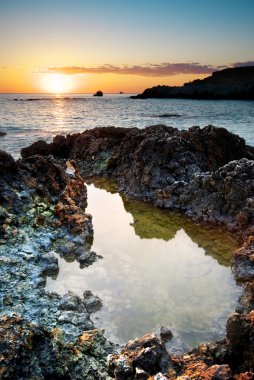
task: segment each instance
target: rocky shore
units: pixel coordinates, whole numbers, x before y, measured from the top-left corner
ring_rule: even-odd
[[[229,68],[214,72],[212,75],[202,80],[196,80],[186,83],[182,86],[173,86],[159,85],[151,88],[145,89],[143,93],[136,96],[132,96],[131,98],[136,99],[159,98],[172,98],[195,99],[224,99],[247,100],[254,100],[254,66]]]
[[[245,380],[254,378],[254,239],[254,148],[247,146],[244,140],[222,128],[208,126],[202,129],[195,126],[184,132],[161,124],[141,130],[134,128],[96,128],[79,134],[56,136],[51,145],[41,141],[21,150],[22,158],[15,162],[10,155],[0,151],[0,239],[2,291],[0,330],[1,341],[0,364],[0,378],[7,379],[154,379],[158,380],[175,379],[240,379]],[[180,356],[169,355],[162,340],[153,334],[127,343],[120,353],[103,335],[103,331],[95,329],[90,314],[101,306],[101,300],[87,290],[82,298],[70,292],[62,297],[45,291],[46,276],[53,276],[58,270],[58,255],[68,255],[85,267],[100,258],[90,249],[93,234],[91,216],[86,213],[86,189],[83,180],[94,176],[114,178],[120,190],[130,197],[153,203],[157,207],[176,210],[186,214],[196,222],[222,226],[237,234],[244,244],[235,254],[231,265],[236,279],[244,287],[236,311],[229,316],[227,323],[227,335],[223,341],[203,344],[188,354]]]

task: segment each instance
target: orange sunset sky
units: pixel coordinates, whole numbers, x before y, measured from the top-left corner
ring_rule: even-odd
[[[121,91],[129,93],[141,92],[146,88],[157,84],[179,85],[197,78],[204,78],[214,71],[222,68],[243,65],[253,65],[254,53],[253,45],[254,27],[253,19],[254,9],[254,2],[249,0],[215,0],[211,2],[182,0],[178,1],[164,0],[149,1],[139,0],[106,0],[88,1],[84,0],[60,1],[2,0],[0,6],[0,93],[26,93],[57,92],[87,93],[99,90],[112,93]]]

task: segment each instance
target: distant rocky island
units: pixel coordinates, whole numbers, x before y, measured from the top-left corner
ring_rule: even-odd
[[[96,92],[93,96],[102,97],[103,96],[103,92],[100,90]]]
[[[191,82],[186,83],[182,86],[173,86],[160,85],[146,89],[143,93],[136,96],[130,96],[135,99],[160,98],[173,98],[196,99],[224,99],[247,100],[254,100],[254,66],[246,66],[244,67],[229,68],[214,72],[211,76],[207,77],[202,80],[198,79]]]

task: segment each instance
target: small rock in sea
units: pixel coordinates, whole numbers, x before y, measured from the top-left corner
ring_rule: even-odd
[[[6,133],[2,131],[0,131],[0,137],[2,137],[6,135]]]
[[[101,97],[103,96],[103,92],[99,90],[100,91],[98,91],[92,96],[96,96]]]
[[[160,329],[160,336],[161,338],[164,342],[169,340],[172,339],[173,335],[170,329],[167,327],[162,326]]]
[[[157,117],[164,118],[175,117],[179,117],[182,115],[171,113],[173,114],[169,113],[165,113],[165,114],[158,115]]]

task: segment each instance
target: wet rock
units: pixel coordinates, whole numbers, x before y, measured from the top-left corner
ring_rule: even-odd
[[[246,316],[238,313],[233,313],[228,317],[227,324],[226,329],[227,327],[227,339],[229,340],[229,344],[233,347],[246,346],[249,340],[250,322]]]
[[[15,161],[11,155],[5,152],[0,150],[0,175],[8,175],[8,176],[17,174],[18,172],[18,167]]]
[[[140,368],[146,373],[150,376],[156,374],[161,371],[166,372],[170,364],[169,357],[164,344],[157,335],[145,335],[143,338],[134,340],[127,343],[119,355],[113,354],[109,360],[109,374],[117,379],[135,379],[136,368]]]
[[[254,236],[249,236],[247,240],[246,239],[242,247],[234,253],[234,256],[232,262],[232,269],[236,279],[239,281],[247,281],[254,280]]]
[[[80,263],[81,268],[87,267],[88,266],[92,264],[99,259],[103,257],[99,255],[98,255],[93,251],[86,251],[79,255],[77,259]]]
[[[81,312],[85,312],[86,310],[84,306],[84,303],[80,297],[73,292],[72,291],[68,291],[68,293],[63,296],[60,301],[58,307],[61,310],[69,310]]]
[[[4,137],[7,133],[2,131],[0,131],[0,137]]]
[[[102,306],[102,300],[97,296],[93,294],[90,290],[86,290],[83,294],[85,307],[88,312],[91,313],[98,311]]]
[[[57,319],[60,325],[61,324],[65,323],[70,324],[75,326],[79,326],[84,330],[88,330],[94,327],[92,322],[89,318],[89,314],[85,312],[79,313],[69,310],[68,311],[64,310],[65,311],[62,311]]]
[[[171,338],[172,340],[173,335],[171,331],[168,327],[163,326],[163,327],[160,328],[160,335],[161,339],[165,342],[170,340]]]

